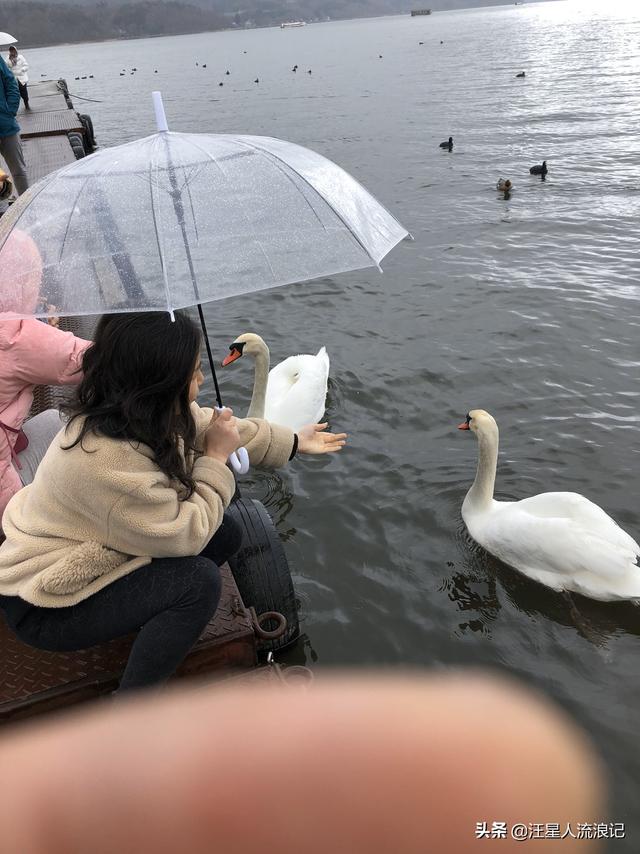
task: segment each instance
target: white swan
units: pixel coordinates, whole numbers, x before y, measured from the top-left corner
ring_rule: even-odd
[[[224,367],[244,355],[252,355],[255,360],[255,372],[253,392],[247,417],[265,418],[274,423],[289,427],[295,431],[307,424],[320,422],[325,410],[330,362],[325,347],[321,348],[316,355],[303,355],[291,356],[269,371],[270,358],[268,346],[259,335],[252,333],[243,333],[230,346],[230,354],[222,361]]]
[[[496,501],[493,497],[498,455],[498,427],[492,416],[484,410],[472,410],[458,429],[469,429],[476,433],[479,444],[479,457],[476,477],[462,504],[462,517],[471,536],[489,552],[529,577],[557,591],[575,592],[600,601],[640,599],[640,546],[599,507],[580,494],[568,492],[550,492],[513,502]]]

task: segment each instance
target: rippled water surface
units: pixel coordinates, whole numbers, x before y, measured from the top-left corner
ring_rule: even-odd
[[[626,821],[630,838],[614,850],[637,851],[638,709],[640,705],[640,612],[630,605],[606,605],[578,599],[574,615],[565,600],[491,559],[467,538],[459,511],[476,466],[476,440],[454,429],[470,407],[490,409],[502,427],[497,496],[513,499],[552,489],[579,491],[598,503],[636,537],[640,534],[639,494],[640,472],[638,244],[640,233],[640,12],[586,9],[561,3],[314,25],[295,30],[257,30],[29,51],[34,73],[67,77],[74,92],[101,102],[86,104],[102,144],[113,145],[154,131],[149,90],[162,89],[172,130],[251,133],[282,137],[309,146],[341,164],[378,197],[414,235],[385,261],[383,277],[375,269],[209,305],[207,313],[219,358],[237,333],[255,329],[269,342],[274,359],[327,346],[331,358],[330,421],[351,434],[350,446],[337,458],[299,460],[281,475],[255,475],[245,489],[270,507],[286,546],[302,601],[305,640],[293,657],[323,666],[346,663],[445,666],[462,663],[505,669],[542,688],[569,709],[593,734],[610,764],[615,786],[612,820]],[[222,374],[225,399],[242,412],[249,399],[251,366],[242,361]],[[545,183],[529,175],[527,167],[546,158],[550,170]],[[494,189],[498,177],[511,178],[516,188],[507,202]],[[439,151],[438,143],[452,134],[454,152]],[[94,80],[73,81],[93,72]]]

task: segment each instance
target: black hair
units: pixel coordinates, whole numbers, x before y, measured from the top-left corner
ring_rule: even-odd
[[[169,478],[178,480],[185,488],[181,497],[189,498],[196,487],[186,458],[194,451],[196,428],[190,409],[189,386],[199,356],[201,341],[200,330],[186,313],[175,312],[175,322],[164,312],[148,312],[104,315],[97,324],[93,345],[85,351],[83,358],[83,379],[78,387],[74,400],[64,410],[70,417],[70,425],[77,417],[83,417],[84,421],[78,437],[65,451],[75,446],[90,432],[109,437],[143,443],[152,449],[155,462]]]

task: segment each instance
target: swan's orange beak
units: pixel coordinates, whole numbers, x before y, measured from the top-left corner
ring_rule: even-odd
[[[466,422],[462,422],[464,423],[459,424],[457,428],[457,429],[462,430],[469,430],[470,428],[468,423]]]
[[[223,359],[222,364],[223,367],[233,362],[242,356],[241,351],[234,349]]]

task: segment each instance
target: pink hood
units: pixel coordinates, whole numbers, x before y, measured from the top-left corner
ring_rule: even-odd
[[[34,385],[70,385],[80,383],[82,355],[91,342],[75,337],[71,332],[64,332],[34,318],[20,319],[15,317],[15,312],[25,313],[26,306],[35,307],[39,298],[39,289],[42,276],[42,263],[37,247],[30,237],[22,232],[14,229],[0,251],[0,421],[11,427],[21,428],[32,404]],[[11,448],[15,443],[15,435],[0,429],[0,519],[8,501],[22,486],[19,475],[11,462]]]
[[[0,249],[0,312],[5,313],[30,314],[35,311],[39,298],[39,293],[43,272],[42,259],[39,251],[31,236],[15,228],[9,235]]]

